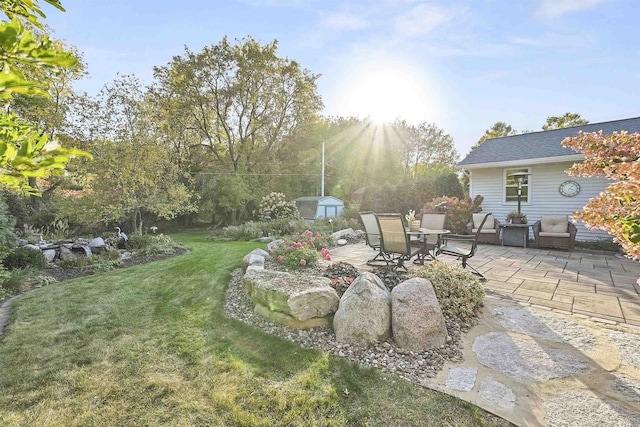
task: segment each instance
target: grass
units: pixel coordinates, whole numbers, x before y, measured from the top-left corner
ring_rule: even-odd
[[[224,291],[231,271],[240,265],[242,256],[255,247],[255,243],[218,243],[205,240],[205,234],[184,234],[175,237],[192,250],[189,254],[163,261],[52,284],[24,295],[14,303],[11,321],[0,345],[0,426],[130,425],[135,426],[155,425],[322,426],[381,425],[489,425],[496,421],[474,406],[443,394],[422,389],[393,376],[316,351],[304,349],[290,342],[263,333],[223,316]]]

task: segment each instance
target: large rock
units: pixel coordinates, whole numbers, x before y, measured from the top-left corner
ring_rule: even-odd
[[[419,278],[413,278],[399,284],[391,291],[392,327],[394,339],[398,347],[417,352],[439,347],[446,343],[447,331],[444,317],[431,282],[427,279]]]
[[[390,336],[391,328],[391,306],[390,293],[379,278],[374,273],[366,272],[358,277],[349,287],[343,295],[340,301],[340,305],[334,317],[333,324],[337,342],[360,345],[364,345],[385,340]]]
[[[255,304],[267,307],[269,311],[281,313],[303,323],[315,318],[323,318],[332,315],[338,307],[339,298],[335,290],[331,287],[329,278],[308,275],[303,273],[294,275],[290,273],[277,271],[261,270],[253,266],[247,270],[243,278],[243,285],[248,296]],[[260,315],[260,310],[256,310]]]
[[[270,254],[262,249],[257,248],[252,251],[243,258],[243,268],[246,272],[247,267],[251,266],[264,267],[265,258]]]
[[[64,261],[68,260],[70,261],[75,260],[77,259],[76,255],[72,252],[71,245],[64,245],[60,247],[60,259]]]
[[[47,250],[43,250],[42,252],[45,258],[49,263],[54,261],[56,256],[56,250],[54,249],[45,249]]]
[[[335,232],[331,235],[335,240],[346,239],[357,239],[357,236],[355,232],[352,228],[349,228],[341,230]]]
[[[106,244],[103,238],[99,237],[96,237],[88,242],[88,244],[90,248],[93,253],[100,253],[106,251]]]

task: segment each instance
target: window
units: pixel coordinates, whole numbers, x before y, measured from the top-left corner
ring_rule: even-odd
[[[515,173],[530,173],[529,168],[520,168],[516,169],[504,169],[505,195],[505,203],[517,203],[518,199],[518,182],[511,175]],[[521,189],[521,203],[529,203],[529,177],[524,177]]]

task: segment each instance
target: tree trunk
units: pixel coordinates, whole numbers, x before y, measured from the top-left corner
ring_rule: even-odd
[[[34,212],[38,213],[42,211],[43,209],[43,204],[42,197],[40,196],[32,196],[34,195],[30,196],[30,205]],[[35,177],[31,177],[29,178],[28,179],[28,184],[33,188],[37,190],[38,188],[37,184],[37,180]]]

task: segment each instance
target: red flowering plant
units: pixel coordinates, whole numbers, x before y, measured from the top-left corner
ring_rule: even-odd
[[[575,164],[567,171],[569,175],[579,177],[604,177],[614,181],[597,197],[590,199],[582,211],[574,212],[574,217],[583,221],[588,228],[604,230],[615,236],[614,241],[621,245],[626,255],[630,258],[640,261],[640,133],[629,134],[625,131],[605,136],[601,131],[590,133],[578,132],[577,136],[566,138],[561,144],[585,155],[585,160]]]
[[[285,239],[272,250],[271,254],[277,262],[288,268],[297,269],[316,265],[320,257],[328,261],[331,257],[328,248],[332,242],[332,238],[319,233],[315,234],[308,230],[300,234],[292,236],[291,239]]]

